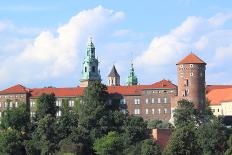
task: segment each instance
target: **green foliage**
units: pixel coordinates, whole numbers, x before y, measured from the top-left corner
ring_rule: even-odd
[[[147,129],[147,125],[145,121],[144,121],[142,117],[132,116],[128,116],[123,127],[124,129],[123,135],[126,145],[129,145],[145,139],[149,137],[149,131]]]
[[[106,92],[107,87],[99,82],[93,82],[85,89],[79,108],[78,115],[79,113],[79,120],[78,124],[79,128],[77,131],[80,136],[77,140],[78,141],[85,144],[86,147],[90,150],[93,143],[96,139],[101,137],[109,131],[111,122],[110,110],[110,106],[108,100],[108,95],[107,90]]]
[[[25,150],[22,141],[22,137],[21,133],[16,130],[8,129],[6,130],[4,130],[0,131],[0,154],[3,155],[23,155],[25,154]]]
[[[222,154],[224,151],[226,144],[226,129],[217,118],[214,119],[201,125],[198,130],[198,142],[202,149],[203,153],[204,154],[208,155],[215,154]]]
[[[55,118],[50,116],[49,114],[38,121],[38,126],[35,130],[32,135],[32,142],[34,142],[34,146],[35,146],[37,150],[40,150],[42,155],[45,155],[51,153],[55,153],[55,152],[58,148],[58,142],[57,137],[58,139],[57,127],[56,120]]]
[[[156,145],[155,141],[154,143],[152,139],[147,139],[143,141],[142,140],[141,149],[141,155],[161,155],[161,152],[159,147],[157,143]]]
[[[167,121],[157,120],[151,120],[149,121],[148,122],[147,128],[149,129],[160,128],[171,128],[172,125],[168,122]]]
[[[165,148],[164,152],[162,153],[165,155],[200,155],[201,153],[201,149],[197,142],[196,130],[194,126],[190,125],[185,125],[187,126],[183,126],[180,128],[176,128],[170,139],[168,144]]]
[[[49,114],[50,116],[55,117],[57,112],[58,108],[56,105],[55,100],[56,102],[55,94],[51,93],[53,94],[42,94],[37,101],[36,117],[37,119],[38,120],[44,117]]]
[[[225,155],[231,155],[232,153],[232,134],[231,134],[227,142],[228,148],[225,153]]]
[[[116,132],[109,132],[109,133],[101,138],[97,139],[96,140],[94,144],[94,149],[96,152],[96,154],[101,155],[121,155],[121,152],[123,148],[123,140],[121,136],[121,135]]]
[[[197,117],[198,119],[197,112],[194,108],[194,107],[193,103],[187,100],[183,99],[179,101],[178,102],[178,106],[174,113],[174,123],[176,127],[180,127],[185,126],[189,124],[193,124],[193,125],[197,123]]]
[[[22,103],[21,105],[20,103],[18,108],[9,108],[6,110],[5,110],[1,119],[1,124],[0,124],[2,129],[7,129],[9,128],[14,129],[16,130],[25,132],[28,128],[30,121],[30,116],[29,112],[27,108],[27,105]]]
[[[61,140],[65,138],[69,137],[73,130],[78,127],[78,115],[76,111],[70,107],[68,105],[68,100],[63,100],[62,103],[62,107],[60,107],[61,115],[61,116],[57,118],[57,131],[59,134],[59,139]]]
[[[197,142],[197,121],[198,123],[197,117],[198,119],[197,113],[192,102],[190,102],[187,100],[182,100],[178,101],[178,106],[174,114],[174,122],[176,127],[170,139],[168,144],[165,148],[164,152],[162,153],[165,155],[197,155],[201,154],[201,149]]]

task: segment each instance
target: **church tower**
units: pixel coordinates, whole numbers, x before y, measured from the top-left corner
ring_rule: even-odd
[[[120,76],[117,71],[115,67],[115,65],[113,65],[112,69],[109,75],[108,76],[108,86],[119,86],[120,84]]]
[[[195,108],[202,110],[205,106],[205,100],[206,96],[205,95],[205,77],[206,63],[194,54],[190,52],[190,54],[179,62],[177,63],[178,83],[178,100],[182,99],[186,99],[193,102]]]
[[[131,63],[131,66],[129,75],[127,80],[127,84],[128,86],[131,85],[137,85],[138,84],[138,80],[135,74],[134,70],[133,63]]]
[[[98,69],[99,60],[95,58],[95,47],[93,43],[92,38],[90,38],[87,47],[87,54],[84,60],[83,65],[82,71],[81,74],[80,87],[86,87],[88,86],[90,82],[95,81],[101,81],[100,71]]]

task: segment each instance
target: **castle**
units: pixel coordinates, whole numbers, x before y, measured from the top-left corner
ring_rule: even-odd
[[[111,71],[108,76],[107,84],[107,88],[110,95],[110,102],[115,101],[120,102],[123,112],[127,112],[132,115],[140,116],[147,120],[156,119],[170,121],[173,111],[177,105],[177,101],[181,99],[186,99],[192,101],[195,107],[201,110],[204,109],[206,100],[206,92],[210,92],[215,89],[227,89],[232,86],[206,86],[205,81],[205,77],[206,63],[193,53],[190,53],[188,56],[176,64],[177,68],[178,85],[177,86],[170,81],[164,79],[149,85],[138,85],[138,80],[135,74],[135,70],[132,62],[126,85],[120,85],[120,76],[115,66],[113,66]],[[82,96],[84,90],[92,81],[101,81],[100,72],[98,68],[99,60],[96,58],[95,47],[91,38],[87,46],[86,55],[83,64],[81,75],[80,86],[65,88],[32,88],[34,89],[27,88],[19,84],[0,91],[0,118],[3,111],[8,107],[12,108],[15,107],[17,108],[19,103],[25,103],[30,107],[30,111],[32,118],[35,114],[35,110],[36,100],[44,93],[54,93],[56,97],[56,105],[61,107],[63,99],[67,99],[71,108],[75,105],[75,100]],[[62,115],[60,111],[56,114],[58,116]]]

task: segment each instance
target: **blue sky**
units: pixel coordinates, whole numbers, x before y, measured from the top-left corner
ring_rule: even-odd
[[[89,36],[93,36],[97,52],[100,62],[101,75],[104,82],[113,64],[115,64],[121,77],[121,84],[125,84],[128,73],[131,60],[133,60],[138,78],[140,84],[150,84],[163,79],[169,79],[176,84],[176,68],[175,63],[192,51],[207,62],[207,84],[232,84],[231,76],[232,72],[230,62],[232,55],[232,3],[228,0],[207,0],[203,1],[197,0],[145,0],[141,1],[127,0],[53,0],[46,1],[44,0],[37,1],[15,0],[0,1],[0,89],[19,83],[29,87],[58,86],[56,87],[75,86],[79,84],[80,75],[82,62],[85,55],[85,47]]]

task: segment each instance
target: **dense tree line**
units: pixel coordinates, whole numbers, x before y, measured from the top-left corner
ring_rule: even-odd
[[[107,92],[107,87],[98,82],[95,82],[85,89],[83,96],[75,102],[75,107],[69,107],[67,100],[63,100],[61,108],[56,106],[56,98],[54,94],[43,94],[37,101],[36,116],[30,119],[29,111],[26,104],[22,104],[17,108],[6,109],[1,119],[0,142],[0,155],[22,155],[26,154],[35,155],[65,154],[65,153],[89,155],[99,154],[100,155],[125,155],[129,154],[134,155],[139,155],[160,154],[159,146],[151,139],[149,130],[147,127],[147,123],[140,117],[130,116],[122,112],[120,108],[119,101],[115,100],[109,101],[109,95]],[[57,111],[61,111],[61,116],[57,117]]]
[[[175,112],[174,116],[175,127],[167,122],[163,122],[159,120],[154,120],[147,122],[140,117],[132,116],[123,113],[120,108],[119,101],[115,100],[109,101],[109,95],[107,92],[107,87],[101,83],[95,82],[85,89],[83,96],[75,102],[75,107],[70,107],[67,100],[63,100],[61,108],[56,106],[56,98],[54,94],[43,94],[37,101],[36,116],[30,119],[29,110],[26,104],[22,104],[17,108],[6,109],[1,119],[0,140],[0,155],[40,155],[65,154],[92,155],[96,154],[101,155],[189,155],[230,155],[232,152],[232,136],[231,131],[224,126],[219,119],[214,117],[208,107],[204,112],[200,112],[195,109],[192,103],[186,100],[182,100],[178,102],[178,107]],[[150,136],[150,128],[170,128],[174,131],[166,147],[162,152],[157,144]],[[61,111],[61,116],[57,117],[58,111]]]

